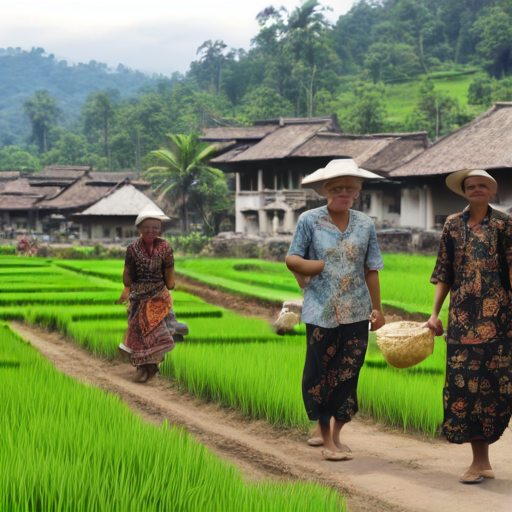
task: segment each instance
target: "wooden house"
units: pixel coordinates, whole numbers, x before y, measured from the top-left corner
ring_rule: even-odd
[[[80,240],[100,240],[106,242],[114,242],[129,239],[133,239],[139,236],[134,224],[138,215],[144,207],[151,203],[157,208],[159,207],[146,195],[127,180],[120,183],[95,203],[81,212],[72,215],[73,222],[80,226],[79,236]]]
[[[400,225],[406,227],[433,228],[442,226],[447,216],[462,210],[467,204],[467,200],[448,189],[445,184],[446,176],[450,173],[465,169],[485,169],[498,181],[498,194],[491,200],[494,204],[506,210],[512,206],[512,102],[498,102],[483,114],[468,124],[442,138],[416,157],[387,174],[389,178],[400,184],[401,191],[400,208],[401,214]]]
[[[298,217],[305,210],[324,204],[326,200],[309,189],[301,189],[300,184],[303,177],[324,166],[333,158],[352,158],[362,167],[383,175],[424,151],[428,144],[427,133],[364,135],[350,135],[341,133],[335,116],[318,118],[286,118],[258,122],[252,127],[233,128],[223,127],[206,129],[201,140],[216,144],[220,154],[211,160],[210,164],[228,173],[236,173],[236,232],[265,235],[280,233],[291,233],[295,228]],[[396,183],[389,181],[378,186],[366,183],[357,206],[380,222],[394,223],[399,214],[400,190]]]
[[[121,186],[129,184],[145,197],[141,191],[149,188],[150,183],[138,180],[136,172],[94,172],[91,167],[75,166],[48,166],[42,172],[24,175],[9,173],[0,173],[0,218],[2,222],[2,229],[27,230],[43,233],[73,229],[72,221],[73,215],[84,211]],[[110,226],[113,222],[107,221],[107,216],[103,215],[103,219],[108,225],[99,238],[114,239],[116,231],[124,235],[128,225]],[[113,219],[119,220],[118,212],[112,211]],[[113,235],[103,236],[112,229]],[[91,234],[90,229],[83,232]],[[100,232],[96,229],[95,234]]]

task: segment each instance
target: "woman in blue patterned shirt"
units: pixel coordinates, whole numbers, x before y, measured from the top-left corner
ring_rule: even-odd
[[[380,289],[378,271],[384,268],[372,219],[363,213],[350,209],[360,190],[363,178],[380,179],[378,175],[359,169],[353,160],[343,159],[333,161],[303,180],[302,188],[313,188],[327,197],[328,205],[308,211],[300,216],[286,262],[288,267],[295,275],[301,286],[305,287],[302,321],[306,323],[307,349],[302,386],[304,404],[309,418],[319,422],[324,447],[323,456],[329,460],[346,460],[351,458],[350,449],[340,441],[340,431],[358,410],[356,390],[359,373],[364,361],[368,340],[368,321],[372,323],[372,330],[376,330],[384,324],[380,301]],[[336,420],[331,431],[330,425],[331,417]]]

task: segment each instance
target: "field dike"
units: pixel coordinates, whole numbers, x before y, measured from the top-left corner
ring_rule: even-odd
[[[132,368],[129,364],[99,359],[54,333],[13,321],[11,327],[28,341],[60,371],[78,380],[116,394],[147,421],[158,424],[166,420],[173,425],[183,426],[214,453],[236,464],[249,480],[265,479],[314,481],[334,488],[346,495],[349,512],[480,512],[484,511],[510,512],[512,499],[512,466],[512,432],[508,429],[498,449],[491,452],[498,479],[479,486],[463,486],[458,483],[458,475],[468,465],[470,457],[467,447],[447,444],[439,440],[425,437],[404,435],[398,431],[356,419],[344,430],[344,440],[352,449],[355,456],[353,461],[338,463],[322,461],[318,448],[309,447],[305,442],[306,437],[292,430],[273,428],[263,421],[247,420],[233,410],[202,402],[190,395],[181,393],[165,379],[158,377],[146,386],[131,382]]]

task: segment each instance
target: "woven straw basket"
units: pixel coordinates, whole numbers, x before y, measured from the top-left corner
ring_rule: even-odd
[[[377,343],[386,361],[393,367],[402,369],[411,367],[421,362],[433,353],[434,345],[434,334],[430,329],[421,327],[422,323],[401,321],[385,325],[377,331]]]

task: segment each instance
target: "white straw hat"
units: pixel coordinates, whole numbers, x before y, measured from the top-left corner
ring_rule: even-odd
[[[434,345],[434,333],[428,328],[424,328],[422,323],[401,321],[387,324],[377,331],[377,343],[386,361],[393,367],[402,369],[411,367],[421,362],[433,353]]]
[[[336,159],[331,161],[323,168],[319,169],[310,175],[304,178],[301,185],[302,188],[309,188],[315,190],[319,195],[324,195],[323,186],[326,181],[347,176],[356,177],[362,179],[385,179],[382,177],[369,171],[359,168],[354,160],[350,159]]]
[[[164,214],[165,213],[152,202],[149,202],[141,211],[135,221],[135,226],[137,227],[145,220],[150,218],[155,219],[162,221],[170,220],[170,218]]]
[[[455,172],[446,177],[446,185],[454,192],[460,195],[465,197],[464,191],[462,187],[464,180],[470,177],[476,177],[476,176],[484,178],[489,187],[489,188],[494,196],[497,191],[498,186],[496,180],[491,176],[484,170],[478,169],[468,169]]]

